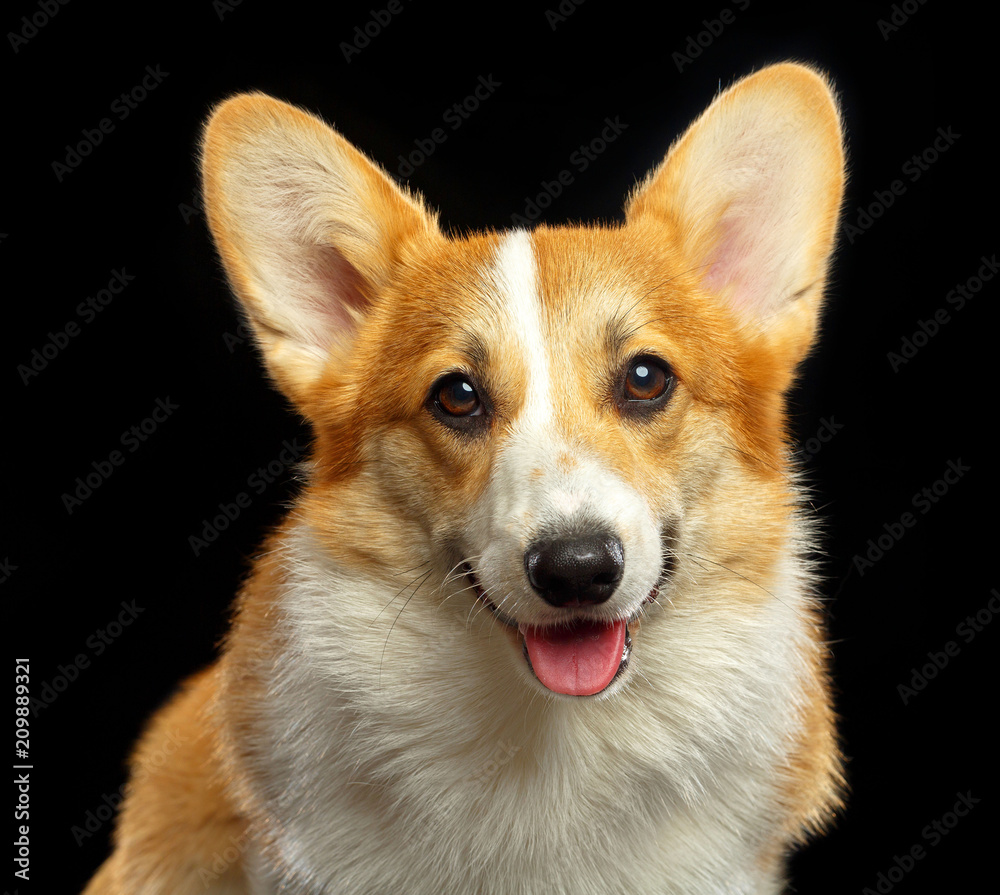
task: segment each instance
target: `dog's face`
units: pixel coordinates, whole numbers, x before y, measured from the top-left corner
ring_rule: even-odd
[[[385,570],[433,571],[415,597],[470,616],[492,613],[492,634],[507,633],[513,659],[529,679],[566,694],[611,693],[626,677],[626,659],[642,613],[657,599],[669,600],[678,556],[711,552],[701,542],[715,481],[722,472],[747,479],[746,507],[729,508],[721,524],[735,553],[748,546],[732,541],[751,505],[755,516],[768,512],[769,481],[780,456],[782,370],[741,342],[733,322],[699,286],[697,275],[665,238],[651,250],[649,234],[624,229],[542,230],[429,245],[404,266],[342,363],[332,364],[316,397],[331,419],[319,432],[318,463],[351,455],[350,470],[312,488],[307,502],[313,525],[336,555],[359,540],[354,531],[366,527],[358,560]],[[564,676],[534,629],[552,629],[553,636],[590,638],[575,650],[578,677]],[[754,538],[764,522],[753,518]],[[392,534],[405,529],[405,543]]]
[[[783,439],[783,398],[813,336],[843,181],[837,116],[826,87],[815,74],[795,66],[778,66],[747,80],[720,97],[630,200],[623,227],[547,229],[447,239],[417,199],[403,193],[338,135],[299,111],[259,96],[236,98],[218,110],[205,137],[206,206],[230,279],[243,300],[274,377],[313,424],[316,440],[309,481],[297,512],[333,565],[384,583],[380,600],[361,614],[370,626],[407,617],[396,636],[418,636],[437,615],[503,649],[508,667],[531,687],[568,696],[614,696],[641,667],[642,623],[666,605],[694,600],[695,579],[711,580],[719,568],[756,586],[739,589],[740,600],[761,604],[784,574],[792,536]]]

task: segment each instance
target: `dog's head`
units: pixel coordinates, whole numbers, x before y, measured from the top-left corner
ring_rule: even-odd
[[[369,621],[440,615],[505,646],[511,668],[533,687],[572,696],[614,695],[640,661],[641,626],[669,605],[684,613],[696,601],[707,616],[767,602],[791,575],[787,558],[796,552],[784,433],[784,397],[814,337],[845,176],[838,113],[826,82],[809,68],[787,64],[764,69],[721,94],[628,200],[624,225],[446,236],[420,198],[401,188],[336,132],[307,113],[260,94],[240,95],[220,105],[209,122],[203,146],[206,211],[221,257],[275,381],[314,427],[315,439],[308,484],[296,512],[332,566],[385,584]]]

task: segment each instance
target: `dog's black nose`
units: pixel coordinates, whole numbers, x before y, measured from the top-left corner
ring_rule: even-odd
[[[609,599],[623,576],[624,566],[623,546],[619,538],[603,534],[558,539],[541,540],[529,547],[525,554],[525,565],[528,578],[533,588],[550,604],[560,607],[567,607],[599,604]]]

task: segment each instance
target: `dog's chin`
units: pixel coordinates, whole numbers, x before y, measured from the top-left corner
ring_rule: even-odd
[[[542,625],[534,625],[519,621],[505,612],[492,601],[470,565],[465,563],[463,570],[478,601],[488,609],[496,621],[508,630],[519,646],[525,669],[531,679],[546,692],[562,697],[583,698],[613,695],[628,676],[632,649],[632,636],[639,626],[639,621],[647,606],[656,601],[663,583],[663,575],[628,619],[609,622],[597,618],[583,609],[559,622]],[[581,682],[576,676],[569,685],[548,667],[550,654],[562,652],[576,666],[578,658],[566,644],[573,641],[580,642],[587,640],[599,642],[604,655],[599,663],[602,667]],[[536,670],[532,662],[532,652],[545,663],[543,669]]]

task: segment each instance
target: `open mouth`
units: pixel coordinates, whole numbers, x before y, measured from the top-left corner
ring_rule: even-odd
[[[636,615],[627,620],[608,621],[589,619],[577,619],[568,624],[537,627],[520,624],[502,613],[486,594],[469,564],[463,564],[463,570],[474,588],[478,599],[488,607],[498,621],[518,631],[523,655],[531,671],[543,686],[554,692],[574,696],[591,696],[606,690],[628,667],[632,646],[629,624],[636,622]],[[643,603],[652,603],[658,595],[659,587],[657,583]]]

